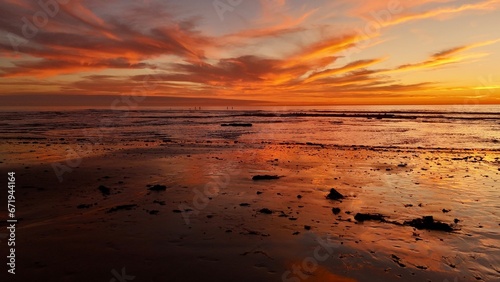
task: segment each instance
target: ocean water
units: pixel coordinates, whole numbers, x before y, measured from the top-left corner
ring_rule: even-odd
[[[462,106],[346,106],[324,107],[295,107],[227,108],[205,108],[194,110],[189,108],[147,109],[124,111],[117,111],[106,109],[74,109],[70,110],[54,109],[13,111],[8,109],[0,110],[0,138],[5,142],[27,142],[35,140],[65,140],[70,142],[115,143],[137,141],[211,142],[276,143],[308,143],[348,146],[373,146],[411,148],[476,149],[500,150],[500,105],[464,105]],[[252,123],[253,127],[221,127],[221,123]]]

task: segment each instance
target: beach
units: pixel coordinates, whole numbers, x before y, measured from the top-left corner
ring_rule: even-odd
[[[224,129],[224,139],[196,140],[161,137],[118,141],[110,135],[101,137],[101,143],[86,141],[77,137],[34,139],[7,139],[10,154],[2,160],[2,170],[16,172],[17,225],[16,238],[18,258],[16,264],[18,281],[36,280],[71,281],[125,279],[140,281],[444,281],[494,281],[500,277],[498,265],[500,254],[498,246],[500,218],[498,214],[500,150],[493,148],[424,148],[417,146],[383,146],[326,144],[314,142],[282,142],[260,135],[259,142],[246,140],[239,126]],[[430,215],[436,220],[451,226],[452,231],[418,229],[404,223]],[[384,220],[360,220],[359,214],[382,215]],[[331,187],[343,195],[342,199],[326,199]],[[252,180],[255,175],[276,175],[276,179]],[[260,125],[253,123],[252,130]]]
[[[283,131],[295,126],[280,112],[280,125],[273,127],[247,112],[251,118],[211,118],[213,129],[203,132],[213,138],[194,138],[189,132],[199,132],[206,119],[195,120],[188,112],[182,112],[183,119],[190,121],[182,130],[142,137],[142,130],[150,131],[155,125],[141,123],[142,128],[128,131],[107,126],[117,134],[103,134],[97,143],[96,135],[76,136],[84,127],[76,123],[67,128],[48,125],[38,126],[43,134],[13,133],[20,137],[2,139],[2,147],[10,150],[2,158],[2,174],[12,170],[16,175],[16,213],[19,220],[16,230],[16,280],[65,281],[112,280],[139,281],[495,281],[500,279],[499,212],[500,149],[490,138],[491,146],[422,146],[423,142],[405,145],[328,143],[313,135],[305,142],[299,133],[292,139]],[[450,227],[449,231],[413,227],[409,222],[431,215],[434,220]],[[339,127],[362,118],[347,116],[332,124],[330,116],[304,122],[327,122]],[[220,126],[221,121],[250,122],[252,127]],[[327,199],[331,187],[344,196],[340,199]],[[402,122],[407,120],[385,116],[377,121]],[[273,179],[252,179],[256,175],[277,177]],[[142,118],[159,112],[138,113]],[[3,130],[13,123],[4,120]],[[356,113],[368,121],[367,113]],[[73,120],[75,113],[63,113]],[[361,215],[381,216],[364,219]],[[149,118],[154,124],[161,118]]]

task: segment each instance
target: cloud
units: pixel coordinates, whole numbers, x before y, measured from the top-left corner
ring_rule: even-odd
[[[455,0],[422,0],[418,1],[404,0],[391,0],[387,1],[371,0],[342,0],[342,2],[349,6],[348,14],[365,19],[373,19],[373,15],[378,14],[382,15],[384,11],[391,12],[395,10],[397,11],[404,12],[409,10],[423,7],[428,6],[431,4],[437,4],[453,2]]]
[[[80,94],[112,94],[131,93],[150,73],[155,72],[155,87],[148,94],[199,97],[227,97],[277,99],[309,97],[370,97],[376,95],[387,97],[438,89],[437,83],[426,81],[407,83],[391,76],[396,73],[411,70],[424,70],[462,62],[486,55],[482,53],[466,53],[475,48],[492,45],[499,40],[487,41],[445,49],[430,55],[423,61],[404,64],[391,69],[380,67],[381,63],[391,59],[391,42],[380,33],[363,35],[342,27],[358,24],[360,17],[373,19],[375,13],[387,8],[390,2],[378,1],[345,0],[330,2],[325,1],[300,3],[282,0],[261,0],[259,14],[228,34],[210,34],[215,26],[206,29],[207,14],[197,15],[178,12],[173,1],[121,1],[73,0],[71,5],[61,5],[59,12],[20,46],[18,54],[14,52],[10,40],[14,34],[23,37],[23,17],[32,22],[32,15],[41,9],[35,1],[0,1],[0,60],[7,63],[0,65],[0,85],[2,92],[13,91],[29,93],[29,81],[33,82],[30,91],[46,90]],[[380,22],[380,27],[390,27],[411,21],[459,15],[467,11],[489,11],[498,7],[500,0],[489,0],[453,6],[451,0],[402,1],[403,10]],[[329,10],[318,5],[319,2],[338,8],[338,18],[332,17]],[[388,50],[371,52],[378,44],[387,44]],[[239,5],[237,15],[243,18],[246,11]],[[355,59],[347,58],[352,53],[356,53]],[[40,79],[51,82],[37,84]]]
[[[488,11],[495,10],[500,4],[500,0],[490,0],[486,1],[477,2],[472,4],[464,4],[457,7],[442,7],[431,9],[425,12],[413,13],[404,12],[403,15],[382,23],[384,27],[392,26],[404,23],[411,21],[418,20],[433,18],[437,18],[441,16],[455,16],[459,15],[463,12],[470,11]]]
[[[315,14],[317,10],[312,10],[296,15],[292,15],[284,12],[277,15],[276,11],[285,6],[285,1],[278,1],[262,0],[261,2],[263,9],[262,15],[260,18],[253,20],[251,24],[252,28],[243,29],[235,33],[229,34],[224,37],[229,38],[245,38],[250,39],[266,37],[274,37],[305,30],[301,25],[308,19]]]
[[[465,61],[466,59],[482,57],[486,54],[472,54],[466,55],[461,53],[468,50],[480,47],[491,45],[500,42],[500,38],[496,40],[492,40],[475,43],[473,44],[456,47],[440,51],[431,55],[430,58],[422,62],[415,63],[402,65],[396,68],[398,70],[409,70],[430,68],[434,68],[454,63]]]
[[[104,68],[145,68],[151,66],[140,61],[167,55],[174,55],[189,61],[199,61],[205,58],[204,49],[212,44],[211,40],[193,28],[197,25],[195,19],[186,19],[182,21],[174,21],[170,24],[154,26],[144,28],[127,22],[123,19],[104,17],[100,17],[84,6],[83,2],[75,2],[75,5],[62,6],[58,15],[50,19],[43,29],[34,27],[37,31],[33,37],[25,44],[19,46],[21,57],[12,61],[13,67],[4,67],[0,68],[3,77],[23,75],[47,76],[93,69],[98,70]],[[39,11],[40,7],[14,4],[10,2],[3,2],[0,6],[0,24],[3,28],[4,33],[22,35],[24,25],[19,21],[20,15],[32,15]],[[0,50],[3,54],[12,52],[11,41],[0,41]],[[18,14],[18,18],[4,11],[10,11]],[[147,13],[146,7],[143,12]]]
[[[346,65],[338,68],[334,68],[328,69],[322,71],[316,72],[312,74],[304,81],[305,83],[317,80],[322,78],[329,77],[334,75],[356,70],[361,69],[380,62],[383,60],[381,59],[371,59],[369,60],[361,60],[349,63]]]

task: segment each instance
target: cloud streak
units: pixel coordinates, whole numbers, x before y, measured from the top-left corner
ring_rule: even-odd
[[[498,38],[497,40],[492,40],[481,42],[476,43],[468,45],[456,47],[444,50],[431,55],[430,58],[425,61],[416,63],[402,65],[397,68],[397,70],[410,70],[431,68],[435,68],[451,64],[465,61],[466,59],[475,58],[486,56],[486,54],[471,54],[467,55],[461,54],[465,51],[476,48],[491,45],[500,42]]]

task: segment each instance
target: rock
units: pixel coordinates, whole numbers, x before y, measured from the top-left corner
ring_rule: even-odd
[[[153,203],[155,203],[161,205],[166,205],[165,201],[154,200]]]
[[[266,237],[270,236],[269,234],[263,233],[262,233],[258,231],[251,230],[244,228],[245,232],[240,232],[240,234],[247,235],[256,235]]]
[[[252,177],[252,180],[271,180],[278,179],[281,177],[277,175],[256,175]]]
[[[418,229],[435,230],[437,231],[452,232],[453,228],[448,224],[439,221],[435,221],[433,217],[434,216],[424,216],[424,217],[411,220],[412,221],[406,221],[405,220],[404,225],[408,225],[414,227]]]
[[[332,210],[333,214],[337,215],[338,214],[342,211],[341,210],[340,208],[332,208]]]
[[[361,213],[357,213],[354,218],[355,220],[360,222],[373,220],[376,221],[385,221],[385,216],[381,214],[377,214]]]
[[[310,230],[311,228],[311,226],[305,225],[304,228],[306,230]]]
[[[259,195],[263,193],[264,192],[258,191],[257,190],[256,194]]]
[[[326,197],[327,199],[336,200],[342,199],[345,197],[333,188],[332,187],[329,193]]]
[[[281,211],[281,215],[280,213],[279,217],[283,217],[288,218],[289,217],[285,212]]]
[[[110,195],[110,189],[107,187],[103,185],[100,185],[98,188],[98,190],[103,194],[101,195],[106,196]]]
[[[182,213],[182,211],[177,209],[176,209],[171,212],[178,213]]]
[[[148,212],[150,213],[148,214],[152,215],[156,215],[160,212],[157,210],[152,210]]]
[[[251,205],[248,203],[241,203],[240,206],[245,207],[247,207]]]
[[[300,199],[302,198],[302,195],[297,195],[297,198]]]
[[[455,225],[456,224],[459,222],[460,222],[460,220],[456,218],[454,220]]]
[[[392,253],[391,258],[392,260],[401,267],[404,267],[402,268],[406,267],[406,265],[402,263],[400,258],[397,256],[393,254]]]
[[[447,213],[451,211],[450,209],[444,209],[443,207],[442,211],[443,213]]]
[[[228,123],[226,124],[221,124],[222,127],[251,127],[254,125],[250,123]]]
[[[120,205],[112,208],[107,211],[107,213],[116,212],[116,211],[125,210],[130,210],[137,207],[137,205],[135,204],[130,204],[126,205]]]
[[[264,208],[258,211],[261,213],[267,214],[271,214],[273,213],[270,209],[266,208]]]
[[[89,208],[94,204],[81,204],[76,207],[79,209],[85,209]]]
[[[402,168],[404,167],[407,167],[408,164],[406,163],[401,163],[397,166]]]
[[[157,191],[157,192],[161,191],[165,191],[167,187],[164,185],[156,185],[149,187],[148,190],[153,191]]]

